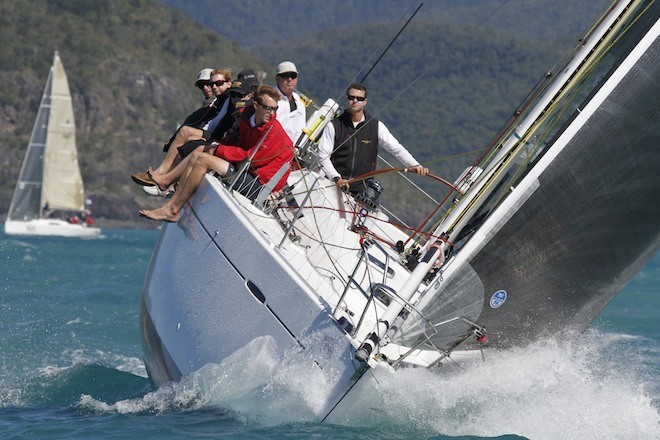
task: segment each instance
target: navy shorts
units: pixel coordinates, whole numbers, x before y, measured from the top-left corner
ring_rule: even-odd
[[[195,139],[197,140],[192,140],[185,143],[180,147],[178,149],[179,154],[183,158],[191,153],[197,148],[201,145],[206,145],[211,143],[204,139]]]

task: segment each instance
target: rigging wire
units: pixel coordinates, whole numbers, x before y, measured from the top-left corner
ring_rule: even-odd
[[[438,64],[444,57],[439,57],[407,85],[398,92],[392,99],[370,116],[369,120],[367,122],[383,112],[418,81],[423,76]],[[504,0],[483,19],[476,24],[472,29],[471,32],[473,32],[479,28],[494,15],[507,4],[511,0]],[[360,131],[361,127],[338,146],[333,149],[332,153],[333,153],[351,139]],[[457,48],[457,43],[454,43],[448,52],[452,52]],[[427,217],[426,222],[430,220],[437,211],[435,209],[433,214]],[[401,30],[395,37],[394,40],[401,34]],[[419,164],[428,164],[427,160]],[[379,158],[387,163],[380,155]],[[415,12],[416,13],[422,5],[420,5]],[[394,41],[392,41],[386,50],[388,49]],[[356,74],[352,81],[354,81],[358,74]],[[419,226],[418,231],[424,226]],[[410,20],[404,25],[405,28]],[[409,242],[413,237],[406,241]],[[449,195],[444,200],[448,199]],[[444,201],[439,204],[444,204]],[[372,69],[368,72],[370,73]]]
[[[363,82],[391,47],[423,5],[423,3],[418,7],[404,24],[387,46],[379,57],[362,79]],[[372,118],[379,114],[386,109],[405,92],[414,85],[417,81],[437,64],[441,58],[439,58],[427,68],[388,102],[387,104],[377,111]],[[506,4],[510,0],[505,0],[484,19],[474,26],[473,31],[480,27]],[[454,185],[438,176],[430,175],[432,177],[453,189],[449,194],[457,189]],[[391,169],[375,171],[372,175],[383,174],[381,173],[395,171],[401,174],[401,170],[406,172],[407,168],[403,168],[397,169],[393,168]],[[411,237],[421,234],[421,226],[415,230]],[[359,176],[348,181],[355,181],[367,178],[369,176]],[[449,52],[453,52],[458,45],[454,43]],[[422,191],[427,197],[437,203],[431,196]],[[326,254],[330,257],[329,250],[324,246]],[[406,179],[420,190],[422,190],[408,179]],[[344,143],[350,139],[350,137],[343,143],[336,147],[341,147]],[[374,56],[375,52],[369,57],[369,61]],[[387,161],[381,157],[384,162],[389,165]],[[360,71],[355,76],[352,81],[354,81]],[[306,180],[304,185],[307,186]],[[315,211],[312,208],[312,213]]]
[[[397,33],[391,40],[389,44],[383,51],[380,57],[376,61],[365,75],[363,79],[367,77],[389,49],[415,15],[419,10],[423,4],[422,2],[414,12]],[[358,71],[351,81],[351,83],[355,81],[360,72],[369,64],[370,60],[374,57],[378,50],[377,48],[370,56],[364,64],[362,68]],[[323,244],[326,254],[337,271],[337,268],[334,263],[334,262],[330,256],[330,252]],[[407,10],[399,21],[399,23],[402,21],[408,12]],[[341,97],[337,97],[336,101],[339,101]],[[312,215],[315,215],[313,209],[312,211]],[[305,180],[305,186],[307,187],[307,183]],[[309,191],[309,188],[305,189]],[[340,146],[344,144],[342,143]]]
[[[367,213],[366,217],[373,221],[391,225],[401,230],[406,230],[412,232],[416,232],[428,238],[433,238],[444,241],[460,250],[460,246],[440,236],[424,231],[418,231],[414,228],[404,224],[403,222],[399,223],[377,217]],[[314,223],[317,227],[317,232],[320,234],[318,230],[318,222],[315,216],[315,210],[327,210],[356,216],[360,211],[356,209],[350,210],[344,210],[321,205],[310,205],[305,209],[309,209],[314,217]],[[323,244],[325,246],[330,246],[334,248],[348,250],[356,250],[359,248],[343,246],[335,244],[329,244],[323,240],[305,233],[302,229],[298,228],[296,232],[305,237],[311,241]],[[364,235],[368,235],[378,241],[386,244],[392,247],[395,247],[394,243],[388,241],[378,236],[366,228],[359,231]],[[280,205],[275,208],[284,211],[296,209],[288,206]],[[268,218],[268,215],[263,215],[262,218]],[[334,185],[326,187],[327,188],[334,187]]]
[[[362,82],[367,77],[389,49],[405,28],[423,4],[422,2],[419,6],[394,37],[390,39],[390,43],[388,45],[383,51],[379,58],[377,59],[369,70],[364,76]],[[349,85],[357,80],[358,76],[366,67],[379,50],[377,47],[368,58],[358,72],[354,75],[350,81],[340,92],[336,100],[337,101],[341,100],[341,96]],[[408,14],[409,10],[407,10],[398,21],[400,24],[404,19],[404,17]]]
[[[376,65],[382,58],[399,36],[415,15],[423,5],[422,2],[417,9],[413,12],[411,16],[404,24],[394,37],[390,41],[390,42],[378,59],[364,76],[362,82],[369,75]],[[334,102],[339,102],[342,96],[351,84],[355,82],[358,76],[364,69],[375,55],[379,49],[376,49],[365,62],[360,70],[354,75],[350,81],[339,93]],[[344,141],[341,144],[334,148],[333,153],[356,135],[361,130],[359,129]],[[408,10],[399,20],[399,24],[404,18],[408,12]],[[376,114],[380,114],[379,110]],[[369,120],[373,119],[372,116]]]
[[[395,101],[412,87],[418,81],[444,58],[442,56],[437,58],[434,62],[402,89],[389,101],[373,115],[376,116],[386,109]],[[503,2],[492,11],[483,19],[474,26],[469,32],[473,32],[478,29],[509,2],[511,0],[503,0]],[[457,43],[454,43],[448,52],[453,52],[457,47]]]
[[[420,4],[396,35],[391,41],[380,56],[375,62],[369,70],[362,78],[359,82],[363,83],[382,58],[390,48],[392,45],[407,26],[424,4],[421,2]]]

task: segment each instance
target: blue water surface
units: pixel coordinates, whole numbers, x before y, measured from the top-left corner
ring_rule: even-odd
[[[660,256],[656,256],[600,315],[586,334],[572,343],[550,340],[538,341],[524,348],[494,355],[478,368],[439,375],[416,369],[396,373],[388,383],[374,383],[364,390],[360,406],[338,414],[331,424],[309,421],[314,408],[314,384],[290,377],[305,378],[308,372],[278,370],[277,360],[263,354],[252,370],[239,373],[213,366],[178,384],[153,390],[142,362],[139,329],[140,295],[146,269],[159,232],[115,229],[106,229],[100,239],[0,236],[0,437],[7,439],[139,439],[226,438],[346,439],[547,438],[660,438]]]

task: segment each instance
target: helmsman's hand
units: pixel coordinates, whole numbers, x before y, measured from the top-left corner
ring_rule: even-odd
[[[349,181],[347,179],[339,178],[335,183],[340,190],[348,190],[350,187]]]
[[[411,172],[422,175],[423,176],[427,175],[429,171],[428,168],[424,167],[421,165],[415,165],[417,166],[410,167],[406,169],[406,171]]]

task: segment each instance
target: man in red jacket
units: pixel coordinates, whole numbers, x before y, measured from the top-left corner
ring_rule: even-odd
[[[182,208],[195,192],[207,172],[212,170],[223,176],[231,174],[235,164],[252,157],[248,172],[240,176],[234,188],[252,200],[256,199],[260,189],[277,173],[280,168],[291,161],[293,157],[293,149],[292,142],[276,118],[277,105],[279,98],[278,92],[270,86],[260,86],[254,95],[254,112],[244,113],[240,123],[240,136],[236,146],[226,145],[218,145],[213,154],[209,154],[199,149],[194,152],[178,165],[185,168],[179,179],[179,185],[174,195],[163,207],[153,210],[140,210],[139,214],[150,219],[177,222]],[[273,189],[277,191],[285,186],[289,172],[288,168]],[[174,182],[161,181],[158,176],[155,181],[162,189]],[[252,155],[256,148],[256,154]]]

